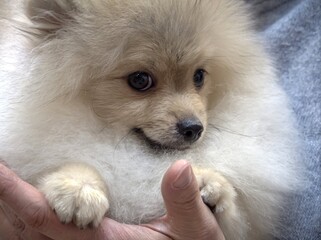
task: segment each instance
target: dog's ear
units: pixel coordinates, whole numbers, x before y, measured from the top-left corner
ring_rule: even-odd
[[[68,21],[72,20],[72,16],[77,12],[77,8],[73,0],[28,0],[26,7],[27,15],[34,25],[34,27],[38,30],[43,34],[54,34],[58,30],[62,28]]]

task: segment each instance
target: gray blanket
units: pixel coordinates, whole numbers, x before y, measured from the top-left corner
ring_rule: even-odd
[[[281,80],[281,84],[288,94],[301,131],[303,155],[302,160],[310,171],[309,179],[312,183],[301,197],[294,198],[291,203],[292,211],[285,213],[284,217],[288,227],[283,239],[300,240],[321,240],[321,0],[246,0],[252,5],[259,21],[258,28],[261,33],[268,48],[275,60]]]

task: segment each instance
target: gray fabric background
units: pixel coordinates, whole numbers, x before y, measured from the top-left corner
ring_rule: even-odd
[[[304,196],[293,198],[290,203],[292,211],[285,212],[284,216],[288,228],[283,239],[292,240],[317,240],[321,239],[321,0],[246,0],[252,5],[258,19],[258,29],[263,36],[265,43],[275,60],[281,80],[281,84],[287,93],[290,99],[292,107],[296,116],[301,134],[303,154],[302,160],[310,171],[309,175],[309,179],[312,183],[304,193]]]

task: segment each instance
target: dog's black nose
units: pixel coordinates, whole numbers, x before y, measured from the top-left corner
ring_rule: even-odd
[[[196,118],[187,118],[182,120],[177,123],[178,132],[183,136],[185,141],[192,142],[193,142],[197,141],[200,137],[204,129],[202,123]]]

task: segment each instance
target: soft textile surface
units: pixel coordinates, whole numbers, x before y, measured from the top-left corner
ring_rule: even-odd
[[[309,178],[312,183],[310,187],[305,191],[303,197],[298,197],[292,200],[291,204],[293,211],[284,213],[289,230],[285,234],[284,239],[307,240],[321,240],[321,0],[247,0],[252,5],[259,21],[258,27],[262,34],[267,46],[275,60],[281,80],[281,84],[289,96],[293,110],[297,118],[302,137],[303,160],[311,172]]]

